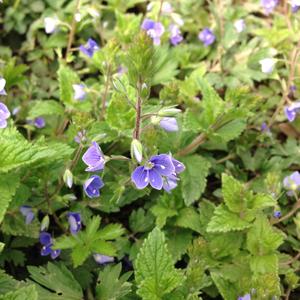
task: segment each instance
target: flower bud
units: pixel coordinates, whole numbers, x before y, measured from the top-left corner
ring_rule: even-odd
[[[126,88],[121,80],[117,77],[116,77],[114,78],[113,78],[112,82],[114,87],[116,91],[122,94],[126,94],[127,92]]]
[[[64,175],[63,174],[63,179],[66,185],[70,188],[72,187],[73,183],[73,176],[72,172],[68,169],[66,169]]]
[[[41,225],[40,229],[41,231],[45,231],[48,230],[49,224],[50,223],[49,216],[47,215],[45,215],[41,222]]]
[[[174,107],[164,107],[166,108],[162,108],[158,113],[158,116],[165,117],[169,117],[176,116],[179,112],[180,114],[181,110]]]
[[[143,149],[142,145],[139,140],[135,139],[133,139],[131,145],[131,157],[136,159],[137,162],[141,163],[141,162],[143,158]]]
[[[147,99],[149,97],[150,91],[150,90],[146,83],[143,83],[141,89],[141,96],[143,99]]]

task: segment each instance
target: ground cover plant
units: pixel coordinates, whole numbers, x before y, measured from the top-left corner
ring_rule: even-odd
[[[106,0],[2,0],[0,4],[0,277],[0,299],[63,300],[193,300],[200,299],[251,300],[300,299],[299,279],[300,269],[300,172],[299,69],[300,43],[300,1],[270,0],[253,1],[233,0]]]

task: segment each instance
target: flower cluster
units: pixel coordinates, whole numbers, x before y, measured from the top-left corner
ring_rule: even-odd
[[[169,2],[163,2],[161,6],[160,11],[162,15],[167,15],[172,18],[172,22],[169,26],[169,37],[170,43],[174,46],[178,45],[184,39],[181,33],[180,28],[183,24],[181,17],[177,14],[173,12],[173,8]],[[141,25],[141,29],[145,30],[147,34],[152,38],[154,45],[160,45],[162,36],[165,32],[165,26],[160,22],[156,22],[152,19],[146,18]],[[154,8],[154,3],[152,2],[147,5],[147,11],[149,12]]]
[[[144,166],[140,166],[136,168],[133,172],[131,176],[132,181],[138,189],[143,189],[150,184],[154,189],[161,190],[162,188],[168,192],[175,188],[177,185],[178,177],[177,179],[177,174],[181,173],[185,168],[183,164],[174,158],[170,155],[166,154],[162,154],[153,156],[148,160]]]
[[[86,171],[89,172],[93,172],[100,171],[104,169],[105,161],[105,159],[103,154],[99,146],[96,142],[93,142],[92,144],[85,153],[82,158],[83,162],[87,165]],[[93,175],[87,180],[86,180],[83,186],[85,193],[89,198],[93,198],[101,196],[100,195],[100,190],[104,185],[104,184],[101,178],[97,175]]]

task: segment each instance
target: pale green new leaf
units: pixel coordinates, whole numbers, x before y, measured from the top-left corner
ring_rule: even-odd
[[[138,285],[138,295],[142,297],[143,300],[157,300],[162,299],[162,297],[170,292],[180,285],[183,280],[183,276],[179,271],[174,268],[174,263],[165,243],[165,235],[156,227],[149,235],[147,239],[145,240],[136,260],[135,278]]]
[[[222,275],[217,272],[211,272],[211,276],[214,282],[218,289],[224,300],[233,300],[237,298],[237,294],[236,287],[229,281],[223,278]]]
[[[182,192],[185,203],[188,206],[199,199],[205,188],[206,184],[206,179],[210,166],[210,162],[204,158],[198,155],[193,155],[183,158],[182,160],[186,167],[185,171],[181,174],[182,184]]]
[[[30,286],[26,286],[19,289],[0,296],[0,299],[3,300],[39,300],[37,291],[36,290],[35,285],[28,285]]]
[[[229,211],[225,206],[226,205],[220,205],[215,209],[214,214],[208,225],[207,230],[209,232],[223,232],[236,231],[243,230],[250,227],[252,224],[247,221],[243,219],[238,215],[234,213]]]
[[[223,197],[227,207],[228,207],[230,211],[238,213],[243,211],[246,208],[245,189],[244,185],[237,180],[230,176],[224,173],[222,175],[222,191]]]

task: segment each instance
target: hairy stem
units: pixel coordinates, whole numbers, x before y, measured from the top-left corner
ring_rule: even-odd
[[[111,71],[111,65],[108,65],[107,70],[107,74],[106,78],[105,87],[104,93],[102,99],[101,112],[100,119],[104,119],[105,114],[106,110],[106,103],[108,95],[109,87],[110,83]]]
[[[77,0],[73,17],[72,21],[71,28],[68,39],[67,49],[65,55],[65,60],[66,60],[71,49],[74,38],[76,27],[76,23],[75,14],[79,12],[80,4],[81,0]]]
[[[138,85],[137,94],[138,92],[136,105],[135,110],[136,108],[136,117],[135,126],[133,134],[133,138],[137,139],[138,141],[140,138],[141,125],[142,107],[142,102],[141,91],[142,87],[141,80],[139,80]]]

